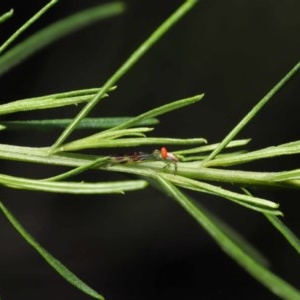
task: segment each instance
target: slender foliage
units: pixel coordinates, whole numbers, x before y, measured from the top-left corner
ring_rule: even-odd
[[[0,200],[0,208],[3,213],[14,227],[24,239],[27,243],[31,245],[45,260],[53,269],[70,283],[83,292],[92,297],[96,299],[104,299],[103,296],[90,287],[73,273],[67,268],[58,260],[54,257],[37,242],[24,228],[16,219],[12,214]]]
[[[134,117],[114,118],[86,118],[90,111],[115,88],[114,84],[123,77],[145,54],[155,44],[196,4],[196,0],[190,0],[185,2],[137,48],[112,76],[108,78],[101,88],[74,91],[14,101],[0,105],[0,115],[54,108],[64,106],[85,104],[74,119],[46,120],[4,121],[0,122],[0,130],[21,130],[32,129],[41,130],[64,129],[53,145],[38,148],[13,145],[0,144],[0,159],[48,165],[59,165],[68,167],[68,171],[49,178],[24,178],[0,173],[0,184],[5,187],[26,190],[61,193],[91,194],[120,193],[145,188],[147,184],[147,178],[155,181],[165,193],[169,195],[185,209],[208,233],[225,252],[250,274],[275,294],[285,299],[300,299],[300,292],[269,270],[267,261],[256,249],[225,224],[184,193],[182,189],[215,195],[257,212],[266,217],[291,246],[300,254],[300,243],[298,237],[277,217],[282,215],[278,203],[251,194],[243,187],[269,187],[300,188],[300,169],[287,170],[278,172],[246,171],[238,169],[226,169],[227,166],[234,166],[274,157],[300,154],[300,140],[288,143],[248,152],[246,148],[251,139],[233,140],[236,136],[278,92],[300,68],[300,62],[295,65],[253,108],[226,136],[220,143],[210,144],[202,137],[191,138],[187,139],[149,136],[158,122],[157,117],[189,105],[196,105],[205,95],[201,94],[167,103]],[[51,25],[30,37],[8,51],[7,49],[21,34],[58,1],[53,0],[11,36],[0,48],[0,53],[6,51],[0,58],[0,75],[51,42],[91,23],[120,13],[125,9],[121,3],[116,2],[87,10]],[[1,201],[0,208],[5,216],[26,241],[64,278],[79,289],[94,298],[105,299],[83,282],[47,251],[28,233]],[[113,151],[119,147],[135,148],[140,146],[153,147],[152,152],[143,156],[152,158],[122,163],[110,159],[117,156],[107,155],[98,156],[81,153],[81,150],[95,148],[100,149],[109,148]],[[70,178],[92,168],[101,171],[131,173],[142,179],[113,182],[87,182],[69,181]],[[73,130],[93,128],[96,132],[79,139],[64,143]],[[157,145],[171,145],[185,148],[176,150],[166,158],[156,149]],[[12,10],[0,16],[0,23],[13,16]],[[228,188],[228,183],[241,187],[244,192],[236,192]]]

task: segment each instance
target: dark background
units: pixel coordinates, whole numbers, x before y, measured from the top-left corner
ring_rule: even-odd
[[[226,256],[208,235],[171,199],[152,189],[128,193],[124,196],[74,196],[27,192],[2,188],[0,197],[28,231],[50,252],[90,285],[110,300],[137,299],[276,299],[273,295]],[[163,116],[153,136],[188,137],[205,137],[211,143],[220,141],[228,132],[299,60],[300,1],[255,1],[251,0],[237,1],[202,1],[190,12],[118,82],[118,90],[96,107],[91,116],[135,115],[165,103],[204,92],[207,96],[199,103]],[[81,30],[47,47],[0,78],[1,103],[19,99],[84,88],[99,87],[156,28],[167,17],[180,5],[181,1],[125,1],[127,9],[124,14]],[[90,299],[58,276],[20,237],[3,216],[0,219],[0,299]],[[273,271],[299,288],[299,259],[296,254],[263,216],[232,204],[225,200],[197,193],[196,198],[245,236],[270,259]],[[238,138],[252,137],[251,150],[299,139],[299,75],[296,75],[244,130]],[[299,232],[299,191],[255,190],[256,195],[279,202],[285,215],[284,221],[295,233]],[[0,1],[1,14],[12,7],[16,10],[14,18],[1,25],[1,43],[47,2],[40,1]],[[102,1],[61,1],[25,34],[22,38],[55,21],[78,11],[103,2]],[[30,132],[1,132],[1,143],[21,145],[50,146],[60,132],[44,133]],[[1,172],[35,178],[45,178],[66,169],[1,161]],[[286,170],[299,167],[299,158],[286,157],[244,166],[248,170]],[[68,108],[8,116],[4,119],[23,119],[73,117],[79,108]],[[95,172],[88,174],[90,181],[123,179],[127,176]]]

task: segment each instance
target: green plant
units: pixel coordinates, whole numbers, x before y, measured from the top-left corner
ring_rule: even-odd
[[[13,121],[1,121],[2,129],[19,129],[28,126],[46,129],[50,127],[65,128],[54,144],[43,148],[28,147],[0,144],[0,159],[73,167],[70,171],[51,178],[37,179],[21,178],[0,173],[0,183],[6,187],[60,193],[93,194],[120,193],[144,188],[150,183],[174,199],[204,228],[226,253],[255,278],[275,294],[286,299],[300,299],[300,292],[295,288],[269,270],[256,250],[235,232],[197,202],[181,190],[186,189],[219,196],[261,213],[281,232],[291,246],[300,254],[300,241],[282,222],[277,216],[283,215],[278,204],[266,199],[253,196],[246,188],[261,186],[270,187],[300,188],[300,169],[281,172],[254,172],[239,170],[229,170],[224,167],[278,156],[300,154],[300,141],[243,153],[230,152],[222,153],[224,149],[228,150],[246,146],[250,140],[234,140],[238,133],[257,115],[260,110],[284,85],[300,69],[300,62],[276,85],[257,104],[220,143],[207,145],[204,138],[182,139],[149,137],[145,134],[152,131],[158,116],[197,102],[203,98],[203,94],[179,100],[153,109],[136,117],[130,118],[92,119],[86,117],[96,104],[113,91],[118,80],[178,21],[197,3],[193,0],[186,2],[157,29],[99,89],[90,89],[20,100],[6,104],[0,105],[0,114],[4,115],[24,111],[53,108],[81,103],[86,104],[73,120]],[[4,52],[9,45],[34,21],[35,21],[57,1],[53,1],[11,37],[0,49],[1,56],[0,61],[0,74],[4,73],[16,64],[55,39],[92,21],[120,13],[124,7],[118,3],[112,4],[89,10],[49,26],[8,51]],[[189,148],[174,152],[180,159],[175,175],[172,165],[165,169],[164,161],[147,161],[138,163],[112,164],[109,157],[72,153],[84,149],[99,148],[137,147],[144,145],[179,145]],[[0,201],[0,207],[3,213],[22,236],[56,271],[77,288],[94,298],[103,299],[101,295],[88,286],[37,243],[34,239],[19,223],[9,210]],[[125,181],[93,183],[81,182],[70,182],[65,179],[92,168],[114,172],[122,172],[136,175],[142,179]],[[92,128],[97,130],[96,134],[64,143],[76,128]],[[232,183],[241,188],[241,193],[218,186],[223,183]],[[11,11],[1,17],[1,22],[12,16]]]

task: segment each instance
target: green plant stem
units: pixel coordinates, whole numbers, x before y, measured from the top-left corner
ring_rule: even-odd
[[[299,71],[300,67],[300,61],[272,88],[252,109],[249,112],[229,133],[222,141],[218,147],[203,161],[204,164],[209,161],[213,159],[226,147],[229,142],[233,140],[240,131],[255,117],[258,113],[268,102],[271,98],[275,96],[278,91]]]
[[[74,131],[75,127],[79,124],[81,120],[85,118],[88,114],[100,100],[103,96],[122,76],[126,74],[129,70],[169,29],[177,22],[196,4],[197,0],[188,0],[174,12],[158,29],[154,31],[146,41],[142,43],[125,62],[105,83],[102,90],[94,97],[94,99],[85,106],[74,119],[72,123],[64,130],[53,145],[52,148],[53,151],[61,145],[70,134]]]
[[[243,186],[250,186],[255,187],[259,186],[272,187],[282,187],[300,189],[300,180],[279,181],[273,180],[279,172],[259,172],[221,169],[209,168],[200,167],[198,162],[187,163],[183,162],[178,162],[178,175],[200,180],[209,181],[221,182],[240,185]],[[25,147],[0,144],[0,159],[4,159],[18,161],[35,163],[77,167],[85,165],[99,158],[99,156],[93,155],[88,155],[73,153],[61,153],[48,155],[49,151],[48,147],[43,148]],[[105,167],[105,169],[121,172],[138,174],[143,176],[147,176],[154,171],[161,171],[165,164],[164,162],[144,162],[137,164],[119,164]]]

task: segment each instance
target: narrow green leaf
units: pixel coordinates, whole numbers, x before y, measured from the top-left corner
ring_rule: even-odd
[[[139,122],[140,122],[149,118],[156,117],[158,116],[166,113],[195,103],[201,100],[204,96],[204,94],[200,94],[202,95],[197,95],[192,97],[178,100],[161,106],[153,109],[147,112],[133,118],[113,128],[107,130],[107,131],[111,131],[120,129],[124,129],[133,126]]]
[[[207,156],[206,154],[191,156],[185,156],[179,155],[178,156],[177,151],[173,154],[176,154],[177,157],[180,158],[180,161],[189,162],[204,161]],[[224,153],[218,154],[217,158],[224,158],[231,157],[237,155],[239,155],[245,153],[245,150],[240,150],[242,151],[235,151],[228,153]]]
[[[6,217],[13,226],[29,245],[33,247],[45,260],[51,267],[67,281],[81,291],[86,294],[96,299],[104,300],[104,297],[90,287],[79,278],[66,267],[58,260],[54,257],[37,242],[24,228],[4,205],[0,200],[0,208]]]
[[[300,152],[300,141],[296,141],[276,146],[273,146],[258,150],[238,155],[228,157],[224,158],[217,158],[203,163],[203,166],[207,167],[226,166],[241,164],[249,162],[267,158],[271,158],[281,156],[299,154]]]
[[[8,130],[35,130],[44,131],[48,130],[61,129],[66,127],[73,119],[47,119],[45,120],[37,120],[15,121],[2,121],[1,124],[3,126]],[[86,118],[82,120],[79,124],[76,129],[106,129],[114,127],[131,119],[131,117],[102,117],[100,118]],[[140,122],[135,125],[138,126],[148,126],[155,125],[159,123],[158,119],[154,118],[150,118]]]
[[[109,158],[110,157],[102,157],[95,160],[84,165],[78,167],[67,172],[45,179],[43,180],[48,181],[57,181],[65,179],[79,174],[92,168],[96,168],[95,167],[107,162]]]
[[[10,114],[12,113],[35,110],[46,109],[61,107],[69,105],[76,105],[81,103],[90,101],[95,94],[101,89],[96,89],[91,89],[60,93],[56,94],[39,97],[18,100],[7,103],[0,105],[0,115]],[[104,95],[105,97],[108,95]]]
[[[211,144],[198,147],[194,148],[181,150],[174,152],[177,155],[187,155],[192,154],[203,153],[212,151],[218,147],[220,143],[215,143],[217,144]],[[247,145],[251,140],[252,139],[242,139],[240,140],[235,140],[230,142],[226,147],[226,149],[230,149],[235,147],[239,147]]]
[[[102,132],[91,135],[81,139],[76,140],[65,145],[79,147],[88,148],[95,143],[107,140],[112,140],[117,139],[121,137],[134,136],[140,136],[145,137],[145,133],[149,132],[153,130],[153,128],[145,127],[136,127],[138,128],[133,128],[120,130],[108,131],[110,132],[105,131],[105,133]]]
[[[172,184],[167,180],[164,179],[160,176],[155,177],[169,195],[173,197],[211,236],[218,244],[224,252],[228,254],[233,259],[258,281],[265,286],[276,295],[284,299],[293,300],[300,299],[300,291],[299,291],[291,285],[276,275],[260,264],[245,252],[236,244],[212,221],[209,218],[196,204]]]
[[[0,173],[0,184],[13,188],[29,190],[39,191],[60,193],[81,194],[99,194],[122,193],[125,191],[129,191],[144,188],[147,184],[147,182],[143,180],[138,180],[113,182],[95,183],[73,182],[56,182],[40,180],[29,179],[6,175]]]
[[[185,139],[167,138],[148,138],[150,137],[145,138],[141,137],[142,138],[131,138],[109,139],[103,139],[95,140],[91,143],[86,143],[85,141],[78,143],[75,141],[64,145],[57,150],[60,151],[76,151],[84,149],[97,148],[103,148],[126,147],[132,147],[148,145],[189,145],[202,144],[206,142],[206,140],[202,138]]]

